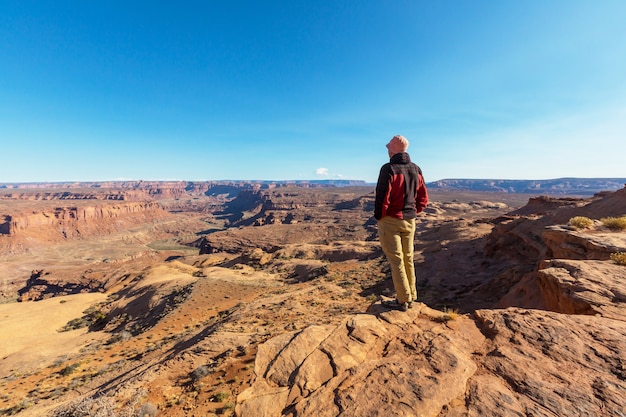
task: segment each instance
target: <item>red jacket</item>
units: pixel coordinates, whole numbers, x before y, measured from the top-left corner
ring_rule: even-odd
[[[428,195],[421,169],[411,161],[408,153],[400,153],[392,156],[389,163],[385,164],[381,167],[376,189],[374,217],[379,220],[386,215],[400,219],[413,219],[428,205]]]

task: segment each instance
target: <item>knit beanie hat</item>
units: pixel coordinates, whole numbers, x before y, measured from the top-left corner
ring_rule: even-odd
[[[400,135],[395,135],[386,146],[392,155],[399,153],[406,152],[407,148],[408,148],[409,144],[408,140],[404,137]]]

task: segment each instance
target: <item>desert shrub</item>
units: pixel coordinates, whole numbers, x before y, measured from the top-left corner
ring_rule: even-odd
[[[190,376],[193,381],[197,381],[203,378],[208,375],[209,375],[210,371],[208,367],[205,365],[201,365],[192,371]]]
[[[60,372],[61,375],[66,376],[67,376],[73,373],[79,368],[80,364],[78,363],[74,363],[63,368]]]
[[[227,410],[231,411],[235,410],[236,406],[236,404],[232,402],[231,402],[224,404],[223,410]]]
[[[610,259],[614,261],[615,263],[619,265],[626,266],[626,252],[616,252],[618,253],[613,253],[610,255]]]
[[[574,216],[576,217],[572,217],[569,221],[569,225],[577,229],[585,229],[590,228],[593,224],[593,220],[587,217],[581,216]]]
[[[106,315],[103,311],[91,308],[84,312],[85,314],[83,317],[70,320],[60,331],[67,331],[74,330],[89,326],[96,325],[104,323],[106,319]]]
[[[612,217],[602,218],[601,221],[604,226],[612,230],[623,231],[621,230],[626,230],[626,216],[623,216],[619,217]]]
[[[111,303],[117,300],[121,297],[119,294],[116,293],[108,295],[106,302],[107,303]]]
[[[89,325],[89,322],[88,322],[82,318],[76,318],[71,320],[60,330],[63,331],[68,331],[77,329],[85,327]]]
[[[103,323],[106,319],[107,316],[105,312],[98,310],[97,311],[91,312],[89,315],[90,321],[95,324],[99,324]]]
[[[230,393],[226,392],[220,392],[216,394],[211,398],[216,402],[223,402],[230,397]]]

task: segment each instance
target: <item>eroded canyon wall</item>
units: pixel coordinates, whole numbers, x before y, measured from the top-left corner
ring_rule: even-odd
[[[3,220],[0,224],[0,234],[18,238],[23,235],[36,235],[51,239],[93,235],[97,233],[109,233],[132,224],[166,218],[170,216],[158,202],[121,202],[105,204],[95,202],[91,205],[75,206],[60,206],[33,210],[29,212],[21,211],[14,214],[3,215]]]

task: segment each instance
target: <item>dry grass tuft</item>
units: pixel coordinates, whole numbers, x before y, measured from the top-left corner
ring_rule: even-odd
[[[450,309],[446,308],[443,310],[443,314],[437,317],[433,318],[433,322],[434,321],[442,323],[446,323],[450,321],[455,320],[459,317],[459,313],[457,309]]]
[[[616,253],[612,253],[609,258],[617,264],[622,266],[626,266],[626,253],[624,252],[618,252]]]
[[[572,217],[569,221],[569,225],[577,229],[587,229],[593,226],[593,220],[587,217],[581,216],[574,216],[576,217]]]
[[[599,221],[601,221],[603,225],[611,230],[620,231],[626,230],[626,216],[623,216],[619,217],[611,217],[603,218]]]

